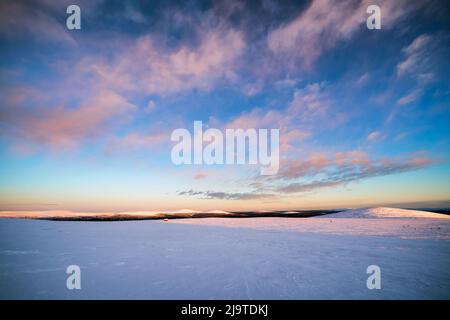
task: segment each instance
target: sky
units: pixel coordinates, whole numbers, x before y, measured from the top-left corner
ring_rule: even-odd
[[[310,209],[397,205],[409,207],[450,207],[450,40],[450,4],[446,1],[375,0],[253,1],[64,1],[5,1],[0,6],[0,210],[140,211],[145,210],[271,210]],[[204,128],[280,129],[280,161],[278,174],[263,176],[255,165],[175,165],[171,158],[171,133],[179,127],[192,131],[194,121],[202,121]],[[371,30],[366,27],[367,7],[373,3],[381,8],[381,30]],[[81,8],[81,30],[68,30],[66,7],[75,3]]]

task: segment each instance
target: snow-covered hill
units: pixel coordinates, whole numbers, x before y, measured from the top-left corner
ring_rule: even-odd
[[[314,218],[325,218],[329,219],[340,218],[369,218],[371,219],[378,218],[429,218],[450,219],[450,216],[442,214],[424,211],[394,208],[384,207],[378,207],[374,208],[352,209],[332,214],[320,216]]]

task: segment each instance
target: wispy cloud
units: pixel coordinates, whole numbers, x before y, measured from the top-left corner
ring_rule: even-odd
[[[365,155],[361,154],[362,155],[355,158],[346,158],[342,161],[337,159],[333,162],[324,158],[318,163],[305,162],[302,166],[298,166],[287,169],[290,174],[285,176],[289,178],[310,177],[309,181],[295,182],[284,184],[276,189],[279,193],[295,193],[306,192],[322,188],[339,186],[369,178],[389,175],[421,169],[436,163],[437,160],[424,157],[403,158],[383,158],[379,160],[369,160]]]
[[[418,88],[417,88],[413,90],[406,95],[402,97],[397,101],[397,105],[399,105],[400,106],[409,104],[417,100],[420,96],[422,92],[422,90]]]
[[[300,13],[296,18],[291,21],[276,28],[269,33],[267,40],[268,46],[273,53],[277,55],[282,55],[284,59],[295,60],[299,60],[304,66],[309,67],[318,59],[323,52],[333,47],[339,42],[348,39],[357,31],[363,29],[366,18],[366,9],[373,1],[365,0],[361,1],[341,0],[317,0],[311,2],[308,8]],[[388,29],[397,21],[406,15],[409,11],[413,10],[420,5],[419,1],[414,3],[403,1],[376,1],[383,13],[383,28]]]
[[[401,107],[418,101],[431,83],[436,81],[438,77],[437,74],[441,72],[437,66],[438,62],[442,60],[441,53],[439,49],[439,43],[444,37],[439,34],[421,34],[414,39],[411,43],[402,49],[403,58],[396,66],[396,76],[403,81],[410,79],[414,84],[412,88],[402,96],[398,98],[393,108],[386,119],[386,123],[392,122],[399,112]]]
[[[311,136],[313,131],[331,124],[333,127],[340,117],[333,117],[335,113],[332,107],[333,103],[326,90],[326,84],[322,83],[313,83],[294,91],[292,99],[284,109],[268,109],[256,108],[248,112],[241,114],[223,126],[227,128],[280,128],[280,147],[281,151],[287,151],[293,148],[295,144]]]
[[[359,150],[344,152],[338,152],[331,154],[320,152],[313,153],[304,159],[286,160],[279,174],[275,176],[264,177],[260,176],[256,177],[248,183],[248,187],[253,191],[245,192],[202,191],[196,190],[179,191],[178,195],[199,197],[205,199],[242,200],[281,198],[325,188],[342,186],[359,181],[375,177],[379,177],[413,171],[425,168],[440,162],[440,160],[427,157],[419,153],[398,157],[385,157],[378,159],[370,159],[366,152]]]
[[[151,150],[155,151],[156,147],[165,145],[168,140],[170,136],[170,132],[159,131],[157,132],[144,134],[144,133],[131,132],[121,137],[114,137],[110,138],[106,147],[106,152],[110,153],[129,152],[134,151]]]
[[[368,142],[369,141],[373,141],[379,138],[380,138],[381,134],[379,131],[375,131],[371,132],[367,137]]]
[[[426,66],[427,63],[429,63],[429,58],[431,46],[433,39],[431,35],[423,34],[414,39],[412,43],[403,49],[405,56],[404,60],[399,63],[396,68],[398,77],[409,74],[415,74]]]
[[[120,91],[136,91],[141,93],[165,95],[177,93],[191,89],[210,90],[216,82],[223,80],[232,80],[236,66],[237,60],[243,52],[245,45],[243,34],[237,30],[225,27],[205,31],[201,33],[198,46],[182,45],[177,48],[165,48],[148,34],[132,42],[132,47],[125,50],[119,50],[111,61],[103,60],[83,61],[84,65],[80,66],[84,71],[96,76],[102,84]]]
[[[276,197],[276,195],[270,194],[264,194],[252,192],[233,193],[227,192],[205,191],[199,191],[190,190],[186,191],[182,191],[178,192],[178,195],[196,196],[200,196],[204,199],[209,199],[232,200],[247,200],[264,199]]]

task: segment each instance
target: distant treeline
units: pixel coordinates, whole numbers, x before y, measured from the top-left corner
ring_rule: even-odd
[[[450,208],[421,208],[419,209],[410,209],[413,210],[418,210],[430,212],[439,213],[443,214],[450,215]]]
[[[343,210],[302,210],[298,211],[292,211],[254,212],[241,212],[219,213],[164,213],[151,215],[132,215],[124,214],[108,215],[86,216],[59,216],[38,218],[44,220],[67,221],[116,221],[139,220],[151,220],[174,219],[197,218],[209,218],[213,217],[226,218],[248,218],[271,217],[298,218],[304,218],[328,214],[339,212]]]

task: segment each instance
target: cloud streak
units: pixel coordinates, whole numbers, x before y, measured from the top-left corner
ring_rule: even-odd
[[[228,192],[206,191],[196,191],[191,189],[186,191],[180,191],[176,194],[183,196],[199,196],[204,199],[213,200],[213,199],[226,200],[253,200],[266,199],[276,197],[276,195],[270,194],[265,194],[253,192],[249,192],[233,193]]]
[[[307,192],[317,189],[329,187],[334,187],[370,178],[395,174],[417,170],[430,166],[439,162],[438,160],[420,156],[397,158],[389,158],[385,157],[377,160],[371,160],[365,152],[357,151],[342,153],[337,153],[331,157],[324,154],[312,154],[309,159],[293,161],[287,164],[279,176],[274,177],[275,183],[271,183],[271,188],[275,188],[276,191],[283,194]],[[272,186],[281,184],[281,186],[274,187]]]
[[[440,160],[429,158],[419,154],[409,156],[392,158],[370,159],[366,152],[358,150],[346,152],[337,152],[332,155],[324,153],[315,152],[305,159],[287,160],[278,175],[269,177],[261,176],[255,177],[249,186],[255,189],[249,192],[236,193],[213,191],[201,191],[195,190],[179,191],[177,195],[199,197],[203,199],[244,200],[279,198],[290,196],[295,196],[321,189],[341,186],[371,178],[384,176],[419,170],[433,165],[440,162]]]

